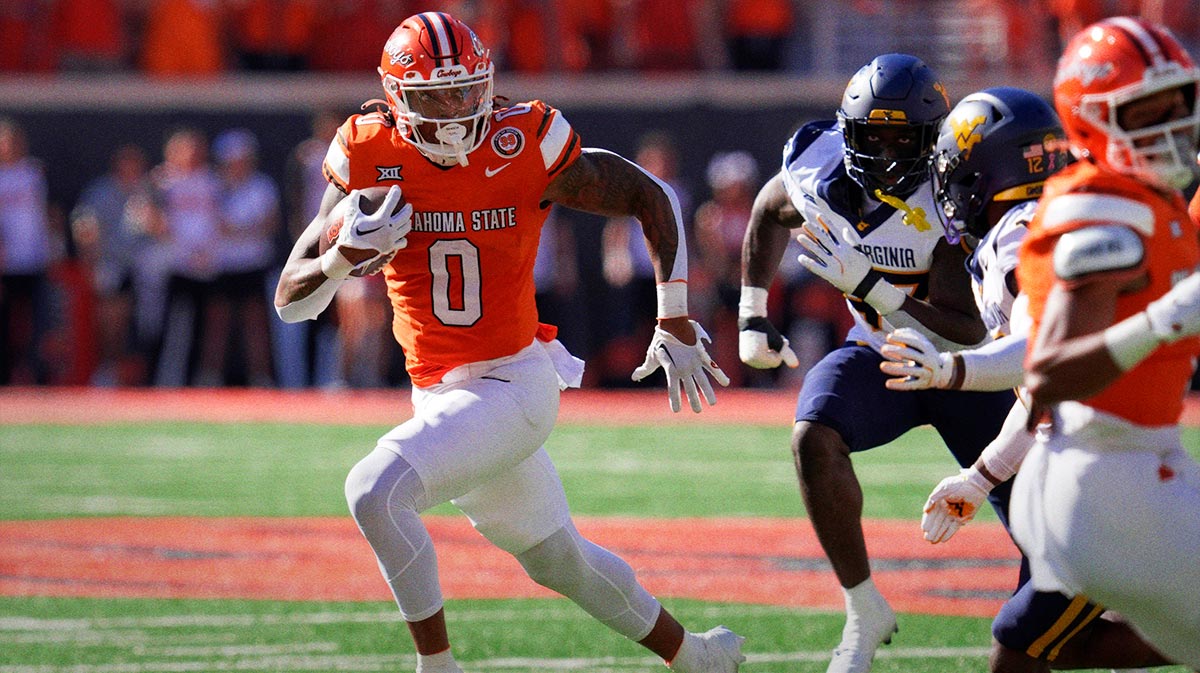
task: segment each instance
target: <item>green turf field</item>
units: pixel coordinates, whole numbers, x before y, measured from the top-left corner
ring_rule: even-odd
[[[386,428],[314,426],[156,423],[66,427],[41,425],[0,426],[0,520],[123,515],[278,516],[347,515],[341,488],[346,471]],[[415,661],[404,627],[391,603],[324,603],[249,601],[60,599],[0,597],[0,673],[143,673],[155,671],[412,671]],[[562,425],[547,445],[563,478],[574,512],[587,515],[684,516],[803,516],[783,427],[691,426],[607,428]],[[639,647],[612,634],[565,600],[449,601],[447,612],[457,655],[468,671],[664,671],[659,662]],[[664,602],[686,623],[701,629],[722,622],[747,637],[748,673],[821,672],[840,633],[842,615],[782,608],[669,600]],[[932,430],[917,430],[892,445],[856,457],[856,467],[865,491],[866,517],[915,519],[930,487],[956,468]],[[984,672],[989,620],[903,614],[897,642],[881,650],[874,671]],[[1200,432],[1189,430],[1184,442],[1200,456]]]

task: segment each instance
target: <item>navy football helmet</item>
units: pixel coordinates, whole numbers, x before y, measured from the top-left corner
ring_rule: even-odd
[[[987,214],[987,207],[994,202],[1018,202],[1039,198],[1046,178],[1066,165],[1069,160],[1069,147],[1060,121],[1050,104],[1030,91],[1011,87],[996,87],[971,94],[958,103],[942,125],[937,141],[933,166],[936,196],[944,216],[943,223],[952,241],[963,231],[980,239],[991,226]]]
[[[915,56],[895,53],[878,56],[855,74],[847,85],[837,117],[845,142],[845,166],[850,176],[874,198],[877,190],[887,195],[904,198],[911,194],[929,177],[928,169],[939,126],[950,110],[949,94],[931,69]]]

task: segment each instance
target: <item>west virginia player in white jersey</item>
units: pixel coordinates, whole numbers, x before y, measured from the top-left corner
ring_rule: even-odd
[[[957,104],[941,127],[934,160],[936,193],[951,237],[959,237],[973,249],[968,263],[978,309],[995,340],[978,349],[939,354],[930,342],[911,330],[895,331],[881,351],[889,360],[880,369],[899,378],[887,382],[895,390],[918,390],[932,387],[974,390],[998,390],[1021,385],[1028,321],[1025,296],[1018,294],[1016,272],[1019,250],[1046,178],[1068,164],[1067,144],[1058,117],[1044,100],[1022,88],[998,87],[971,94]],[[1028,562],[1023,558],[1019,590],[1005,603],[993,623],[993,645],[989,662],[992,673],[1038,673],[1055,668],[1100,668],[1169,664],[1124,623],[1100,617],[1103,610],[1081,597],[1036,591],[1028,581]],[[926,502],[922,525],[927,541],[942,543],[973,518],[989,491],[1012,477],[1035,439],[1025,429],[1026,405],[1016,402],[1000,435],[987,447],[973,465],[939,483]]]
[[[1014,399],[1011,392],[890,391],[885,387],[879,350],[889,330],[907,325],[942,344],[974,345],[986,338],[964,266],[965,250],[946,241],[936,219],[928,168],[939,125],[950,109],[948,94],[932,70],[914,56],[886,53],[859,70],[849,82],[835,122],[816,122],[801,128],[786,146],[782,170],[760,190],[744,239],[739,353],[743,361],[754,367],[797,366],[794,354],[766,317],[766,296],[790,236],[798,230],[805,253],[800,263],[844,292],[857,321],[846,343],[823,358],[804,378],[793,426],[792,445],[801,491],[814,529],[844,591],[847,620],[828,670],[832,673],[869,671],[876,649],[898,629],[895,614],[872,581],[861,523],[862,495],[849,454],[884,445],[914,427],[932,423],[962,466],[970,465],[998,430]],[[1003,491],[993,494],[1001,508]]]
[[[663,366],[672,407],[678,412],[684,394],[695,411],[701,411],[701,396],[714,403],[709,376],[723,385],[729,381],[705,353],[702,328],[687,319],[686,251],[677,202],[672,189],[614,153],[586,149],[561,112],[537,100],[493,110],[493,62],[471,28],[443,12],[424,12],[404,20],[384,46],[380,68],[386,109],[350,117],[332,141],[323,167],[330,184],[316,218],[300,236],[281,275],[276,297],[278,312],[289,321],[315,317],[327,306],[341,279],[355,269],[383,264],[396,338],[405,349],[415,416],[387,432],[347,476],[345,494],[355,521],[370,544],[416,646],[418,673],[462,673],[451,652],[433,544],[418,514],[447,500],[463,511],[483,536],[515,557],[534,581],[566,596],[614,631],[644,645],[682,673],[735,673],[741,660],[741,638],[722,626],[699,635],[689,632],[644,588],[626,561],[582,537],[571,521],[562,484],[543,445],[555,424],[561,386],[578,385],[583,368],[554,338],[554,327],[539,323],[534,298],[533,267],[543,224],[552,202],[608,216],[634,216],[642,223],[658,280],[659,321],[644,364],[633,373],[636,380]],[[357,190],[374,185],[390,187],[384,204],[370,215],[360,212]],[[347,209],[335,244],[322,254],[317,242],[334,207]]]

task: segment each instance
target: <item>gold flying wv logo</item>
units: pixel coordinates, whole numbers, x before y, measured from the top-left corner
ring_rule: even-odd
[[[970,152],[974,145],[982,139],[981,135],[978,131],[979,126],[983,124],[986,120],[986,116],[980,116],[962,120],[956,119],[951,119],[950,124],[953,130],[958,147],[964,156],[964,159],[969,157]]]

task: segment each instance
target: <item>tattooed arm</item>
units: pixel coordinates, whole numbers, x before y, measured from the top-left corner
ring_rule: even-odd
[[[686,246],[678,201],[673,189],[633,163],[613,153],[603,150],[586,148],[581,156],[549,184],[543,195],[543,199],[574,209],[609,217],[630,216],[637,218],[641,223],[658,283],[687,279]]]
[[[598,149],[585,149],[579,158],[550,183],[543,195],[544,200],[575,209],[606,216],[634,216],[641,223],[657,280],[658,324],[644,363],[633,372],[633,380],[641,380],[662,366],[666,376],[671,407],[676,413],[681,407],[681,394],[685,394],[693,411],[701,412],[701,394],[710,406],[716,402],[709,376],[721,385],[728,385],[729,379],[708,355],[703,344],[709,337],[696,322],[689,319],[687,304],[687,250],[678,200],[672,188],[643,169],[613,153]]]
[[[543,195],[544,201],[552,202],[574,209],[609,217],[631,216],[637,218],[641,224],[659,288],[667,286],[686,287],[687,271],[687,250],[678,200],[672,188],[635,164],[616,154],[601,149],[585,148],[580,157],[549,184]],[[661,300],[659,325],[687,344],[695,343],[695,336],[687,320],[686,298],[682,307],[662,314]]]

